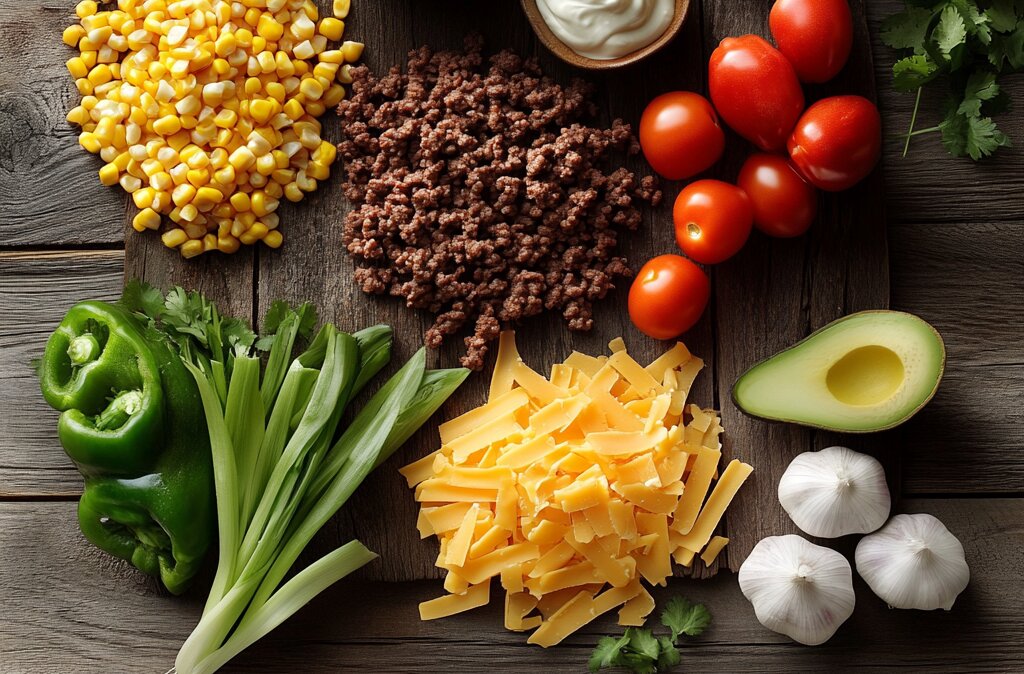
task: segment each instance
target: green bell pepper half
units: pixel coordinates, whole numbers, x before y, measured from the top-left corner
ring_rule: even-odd
[[[63,447],[84,476],[85,486],[78,510],[80,527],[88,540],[108,553],[127,560],[141,570],[160,579],[169,592],[181,594],[201,567],[215,534],[213,482],[209,440],[201,401],[193,378],[161,335],[144,327],[136,317],[120,306],[90,300],[72,307],[48,341],[39,369],[42,393],[49,404],[61,412],[57,433]]]

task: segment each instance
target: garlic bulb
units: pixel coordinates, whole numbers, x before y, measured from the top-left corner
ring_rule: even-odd
[[[880,463],[872,457],[838,445],[816,452],[805,452],[794,458],[779,481],[778,500],[796,525],[805,532],[814,536],[832,538],[855,533],[868,533],[876,530],[884,524],[889,515],[891,502],[884,471]]]
[[[857,570],[876,595],[895,608],[909,608],[925,610],[951,609],[957,597],[967,586],[970,575],[962,544],[938,519],[928,514],[895,515],[880,531],[862,538],[856,549],[855,558]]]
[[[740,567],[738,577],[741,590],[753,606],[759,622],[767,628],[785,635],[802,644],[817,645],[826,642],[852,613],[855,603],[851,568],[846,559],[836,551],[813,544],[796,534],[764,538],[760,541]]]

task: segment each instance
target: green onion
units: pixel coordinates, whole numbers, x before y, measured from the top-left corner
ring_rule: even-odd
[[[190,320],[164,329],[176,344],[198,386],[210,432],[220,535],[218,569],[201,619],[178,653],[175,664],[177,674],[209,674],[280,624],[324,589],[377,556],[354,540],[283,581],[313,536],[335,514],[368,475],[418,429],[467,377],[467,369],[427,371],[425,351],[421,349],[377,392],[336,439],[346,405],[389,361],[393,334],[388,326],[374,326],[350,335],[326,324],[298,357],[290,358],[296,340],[309,334],[315,314],[309,304],[294,309],[283,303],[273,303],[264,327],[274,333],[258,339],[232,319],[222,320],[213,305],[197,294],[182,294],[179,299],[209,321]],[[252,346],[271,351],[260,383],[260,359],[247,354]]]

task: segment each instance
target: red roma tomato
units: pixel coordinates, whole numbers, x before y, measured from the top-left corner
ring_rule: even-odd
[[[769,17],[769,26],[777,47],[792,64],[800,80],[809,83],[821,83],[832,79],[843,67],[849,56],[853,39],[852,18],[847,0],[776,0]]]
[[[670,180],[679,180],[690,177],[707,169],[719,159],[723,151],[725,138],[717,116],[710,102],[697,93],[682,91],[664,93],[652,100],[645,109],[641,118],[639,132],[640,145],[648,162],[657,173]]]
[[[822,99],[809,107],[799,120],[787,144],[791,159],[803,176],[816,187],[828,191],[838,191],[848,189],[868,175],[879,159],[881,150],[881,121],[877,106],[861,96],[845,95]]]
[[[706,274],[694,263],[678,255],[661,255],[650,260],[641,269],[634,280],[629,293],[628,308],[631,319],[638,329],[656,339],[669,339],[677,336],[693,327],[702,315],[710,297],[710,281]]]
[[[776,237],[795,237],[805,232],[814,220],[817,207],[817,191],[803,179],[785,156],[756,153],[749,156],[742,167],[736,183],[750,198],[754,213],[754,225],[765,234]]]
[[[712,54],[709,64],[709,88],[711,99],[718,113],[733,130],[765,151],[781,150],[805,106],[803,93],[795,71],[785,56],[760,37],[753,35],[724,38]]]
[[[691,258],[703,264],[717,264],[731,257],[741,249],[749,236],[753,221],[753,208],[750,199],[744,191],[737,186],[717,180],[705,179],[690,184],[680,192],[674,204],[673,215],[677,245]]]

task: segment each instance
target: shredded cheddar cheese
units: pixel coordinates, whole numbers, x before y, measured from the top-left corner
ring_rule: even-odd
[[[498,577],[505,592],[505,628],[533,632],[528,642],[548,647],[616,607],[620,625],[641,625],[655,604],[642,582],[665,586],[674,561],[689,568],[697,556],[710,565],[729,540],[714,534],[728,505],[753,468],[733,459],[718,478],[722,425],[717,412],[687,403],[690,387],[704,364],[680,343],[644,368],[629,355],[621,338],[609,344],[612,355],[595,357],[574,352],[545,377],[521,361],[512,331],[502,335],[487,403],[440,426],[441,449],[401,469],[422,508],[416,524],[422,538],[436,535],[441,545],[436,565],[448,572],[443,586],[450,594],[420,604],[421,618],[428,621],[487,604],[491,579]]]

